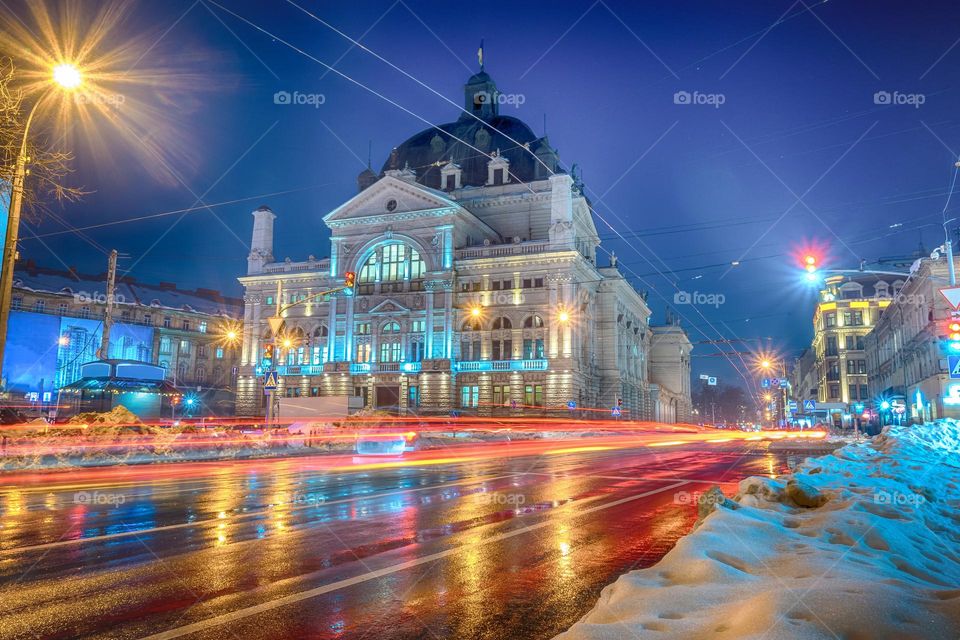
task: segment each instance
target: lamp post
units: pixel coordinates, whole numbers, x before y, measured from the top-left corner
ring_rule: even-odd
[[[775,419],[778,423],[782,416],[784,423],[786,427],[786,404],[785,399],[786,389],[782,387],[776,390],[776,398]],[[764,372],[769,373],[779,368],[781,379],[786,379],[786,370],[783,360],[779,360],[775,362],[768,358],[763,358],[757,363]]]
[[[27,154],[29,131],[38,107],[55,87],[51,87],[38,98],[29,112],[25,125],[19,151],[17,156],[11,185],[10,202],[3,249],[2,268],[0,275],[0,380],[2,380],[3,359],[7,337],[7,330],[12,298],[12,288],[15,266],[25,178],[27,174],[27,164],[29,160]],[[52,79],[57,87],[69,91],[77,88],[83,82],[80,70],[74,65],[63,63],[54,67],[52,71]]]

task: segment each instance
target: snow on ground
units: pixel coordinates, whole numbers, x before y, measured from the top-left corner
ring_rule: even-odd
[[[705,519],[655,566],[625,574],[603,590],[596,607],[556,640],[659,639],[835,639],[960,639],[960,424],[948,420],[933,424],[889,427],[872,441],[848,445],[824,457],[807,459],[794,474],[773,478],[755,477],[742,480],[737,497],[724,499],[717,488],[698,496],[698,507]]]

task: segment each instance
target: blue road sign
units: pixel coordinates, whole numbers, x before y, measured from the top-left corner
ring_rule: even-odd
[[[762,378],[761,381],[761,387],[764,388],[769,388],[770,384],[770,380],[767,378]]]
[[[621,410],[620,408],[616,406],[612,408],[611,413],[612,417],[620,417],[621,415]]]
[[[814,411],[816,408],[816,401],[812,400],[803,400],[803,408],[805,413],[810,411]]]
[[[947,360],[948,358],[949,377],[952,379],[960,379],[960,355],[948,355]]]
[[[570,410],[575,410],[577,406],[576,402],[572,400],[567,403],[567,408]]]
[[[265,391],[269,391],[276,390],[279,385],[278,375],[276,371],[271,370],[271,371],[266,372],[263,383],[263,387]]]
[[[789,383],[788,384],[788,380],[784,378],[785,379],[780,379],[780,385],[778,385],[782,388],[787,388]]]

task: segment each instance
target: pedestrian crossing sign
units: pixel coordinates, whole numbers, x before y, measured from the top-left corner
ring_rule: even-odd
[[[269,391],[276,390],[279,385],[278,375],[276,371],[268,371],[264,377],[263,386],[264,390]]]
[[[948,355],[949,378],[953,379],[960,379],[960,355]]]

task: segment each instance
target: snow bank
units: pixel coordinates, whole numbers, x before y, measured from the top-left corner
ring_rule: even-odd
[[[713,492],[703,493],[699,506],[704,519],[655,566],[626,574],[604,589],[597,606],[557,640],[609,640],[627,638],[803,639],[960,638],[960,425],[951,420],[918,426],[889,427],[870,442],[848,445],[825,457],[805,460],[794,474],[774,478],[743,479],[733,500]]]

